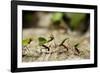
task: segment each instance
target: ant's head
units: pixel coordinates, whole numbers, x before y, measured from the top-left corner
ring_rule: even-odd
[[[76,47],[80,44],[78,43],[73,46]]]

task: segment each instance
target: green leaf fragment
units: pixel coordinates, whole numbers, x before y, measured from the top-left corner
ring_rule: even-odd
[[[30,42],[32,39],[31,38],[27,38],[23,40],[22,39],[22,44],[23,46],[27,46]]]
[[[39,45],[43,45],[43,44],[47,43],[47,41],[44,37],[40,37],[38,38],[39,42]]]

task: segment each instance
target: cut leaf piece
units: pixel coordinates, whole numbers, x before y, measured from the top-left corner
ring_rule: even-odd
[[[27,38],[27,39],[22,40],[22,44],[23,46],[27,46],[32,40],[31,38]]]
[[[40,37],[38,38],[39,42],[39,45],[43,45],[43,44],[47,43],[47,41],[44,37]]]

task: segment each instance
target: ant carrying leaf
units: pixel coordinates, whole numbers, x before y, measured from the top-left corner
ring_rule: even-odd
[[[78,48],[77,48],[79,44],[80,43],[78,43],[74,45],[75,50],[79,55],[80,52]]]
[[[65,38],[60,44],[59,46],[62,46],[67,49],[68,52],[68,48],[65,44],[64,46],[64,42],[69,38]]]
[[[44,44],[48,42],[44,37],[40,37],[38,38],[39,42],[39,45],[43,47],[49,51],[50,50],[48,46],[44,45]]]
[[[22,41],[23,46],[27,46],[29,43],[30,45],[30,43],[32,40],[32,38],[28,38],[23,40]]]
[[[40,46],[48,42],[47,41],[44,37],[39,37],[38,40],[39,40],[39,44]]]
[[[50,39],[47,41],[49,42],[55,39],[54,38],[54,37],[51,33]]]

